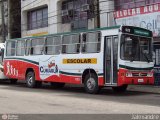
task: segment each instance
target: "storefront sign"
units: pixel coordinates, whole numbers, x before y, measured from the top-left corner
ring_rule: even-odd
[[[148,29],[152,31],[154,36],[160,36],[160,4],[153,4],[155,5],[146,6],[138,8],[131,9],[119,11],[117,11],[114,13],[114,17],[116,21],[116,24],[119,25],[128,25],[140,27]]]

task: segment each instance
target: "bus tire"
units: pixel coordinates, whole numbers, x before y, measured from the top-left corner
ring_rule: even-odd
[[[11,79],[10,82],[12,84],[16,84],[18,80],[16,79]]]
[[[52,87],[52,88],[56,89],[63,88],[65,85],[65,83],[52,82],[50,83]]]
[[[26,77],[26,81],[27,87],[32,88],[39,87],[43,84],[42,83],[41,81],[36,81],[35,79],[35,75],[33,71],[31,71],[27,73]]]
[[[112,88],[115,93],[116,92],[125,92],[127,89],[128,85],[121,85],[123,86],[113,87]]]
[[[85,77],[84,84],[85,91],[90,94],[97,94],[99,92],[100,88],[98,85],[98,79],[95,74],[91,73],[89,75],[88,73]]]

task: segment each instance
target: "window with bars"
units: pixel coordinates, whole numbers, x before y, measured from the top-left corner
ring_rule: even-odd
[[[32,11],[29,11],[27,15],[28,19],[28,30],[31,30],[41,28],[49,26],[48,25],[48,8],[46,7]]]
[[[96,9],[96,5],[95,1],[97,0],[70,0],[62,2],[62,11],[61,15],[62,20],[62,24],[71,23],[72,25],[71,24],[73,31],[74,29],[87,28],[88,26],[88,19],[94,18],[96,15],[97,10]],[[84,22],[81,22],[82,21]]]

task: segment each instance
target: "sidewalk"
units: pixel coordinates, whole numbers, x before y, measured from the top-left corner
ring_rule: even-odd
[[[160,86],[156,86],[146,85],[129,85],[127,89],[128,90],[135,91],[146,92],[151,93],[160,94]]]

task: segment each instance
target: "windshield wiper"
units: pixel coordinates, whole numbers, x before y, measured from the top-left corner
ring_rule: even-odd
[[[150,61],[147,55],[148,54],[143,53],[145,54],[143,54],[148,62],[149,64]]]
[[[147,53],[142,52],[142,53],[146,59],[148,63],[151,61]]]
[[[137,50],[133,49],[132,50],[131,56],[130,54],[131,60],[129,61],[133,62],[135,59],[136,55],[136,51]]]
[[[135,60],[135,56],[130,55],[132,56],[131,57],[130,61],[133,62]]]

